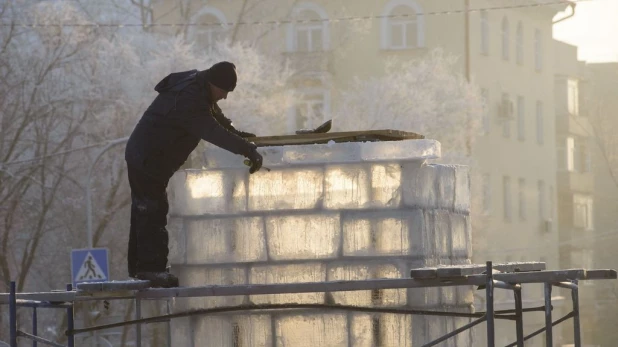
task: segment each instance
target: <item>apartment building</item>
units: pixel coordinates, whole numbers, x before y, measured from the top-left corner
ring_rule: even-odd
[[[269,52],[278,52],[289,57],[298,74],[289,84],[302,95],[297,104],[285,114],[289,130],[315,125],[305,123],[310,113],[319,114],[318,120],[330,119],[330,111],[338,101],[340,91],[354,80],[378,76],[383,73],[383,62],[390,58],[411,59],[423,56],[433,48],[439,47],[460,57],[456,67],[481,88],[486,107],[483,117],[483,135],[478,138],[471,154],[477,166],[472,171],[481,176],[482,185],[472,190],[483,198],[480,209],[474,212],[478,219],[473,232],[476,247],[473,251],[475,262],[545,261],[551,269],[560,265],[558,244],[556,154],[556,139],[555,66],[552,20],[569,3],[526,7],[508,0],[469,0],[437,1],[433,0],[327,1],[265,1],[261,2],[213,0],[204,5],[192,4],[190,11],[180,12],[175,2],[167,0],[156,9],[161,22],[187,21],[222,24],[190,27],[186,37],[206,49],[220,38],[250,40]],[[500,327],[498,344],[506,344],[515,340],[511,322]],[[526,305],[543,305],[540,286],[524,293]],[[543,323],[543,316],[525,320],[527,332]],[[499,294],[498,299],[505,308],[512,308],[512,297]],[[542,337],[530,340],[530,346],[542,345]],[[525,0],[525,4],[538,5],[547,1]],[[242,25],[228,25],[235,22],[247,23]]]

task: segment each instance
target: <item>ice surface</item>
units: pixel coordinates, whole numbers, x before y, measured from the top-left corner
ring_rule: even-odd
[[[322,206],[324,177],[322,168],[313,169],[309,167],[304,170],[274,170],[270,172],[264,171],[260,171],[254,174],[249,177],[249,193],[248,200],[249,210],[254,211],[263,211],[283,209],[309,209],[318,208]]]
[[[318,145],[266,147],[258,149],[264,156],[264,166],[271,168],[249,176],[243,158],[210,146],[202,164],[207,170],[187,170],[177,173],[170,184],[172,213],[169,225],[171,241],[170,261],[182,284],[187,286],[290,283],[408,277],[410,268],[470,262],[469,180],[467,167],[452,165],[423,165],[426,159],[440,156],[440,144],[433,140],[411,140],[407,141],[364,143],[333,143]],[[385,314],[310,310],[270,313],[232,314],[184,319],[188,329],[175,327],[175,334],[193,335],[191,339],[177,340],[184,344],[244,347],[249,346],[408,346],[425,343],[436,335],[463,325],[461,319]],[[328,303],[369,306],[464,309],[473,301],[472,287],[464,287],[311,293],[175,299],[175,311],[247,303]],[[469,333],[457,338],[458,346],[469,346]],[[447,342],[444,346],[454,346],[456,342]]]
[[[188,264],[207,264],[229,262],[245,262],[266,260],[266,248],[264,234],[264,223],[262,217],[239,217],[237,218],[205,219],[197,220],[187,220],[186,230],[187,234],[187,250],[186,255]]]
[[[374,207],[399,207],[401,203],[401,164],[376,164],[371,166],[371,191],[370,204]]]
[[[336,257],[339,249],[340,241],[340,225],[339,214],[335,213],[327,214],[290,215],[266,217],[266,227],[269,258],[273,260],[310,259],[332,258]]]
[[[453,213],[449,215],[450,221],[450,232],[452,240],[452,257],[467,258],[472,257],[471,223],[469,215]]]
[[[370,186],[368,168],[366,165],[350,165],[338,166],[326,166],[325,180],[326,192],[324,202],[324,206],[329,209],[357,208],[361,208],[366,205],[369,200],[370,190]]]
[[[240,267],[211,268],[192,266],[185,266],[180,270],[172,269],[177,275],[182,286],[187,286],[226,285],[236,285],[247,284],[247,269]],[[180,298],[175,299],[175,305],[174,310],[178,311],[190,309],[209,308],[221,306],[241,305],[245,300],[245,296],[220,296],[218,297],[202,297]]]
[[[348,346],[347,319],[346,314],[319,314],[315,315],[309,314],[302,315],[284,316],[276,319],[275,325],[275,329],[277,336],[277,347],[284,347],[288,346],[301,347],[330,346],[336,347],[340,346],[343,347]]]
[[[306,263],[304,264],[276,265],[254,266],[250,271],[250,284],[257,284],[292,283],[305,282],[320,282],[325,281],[326,275],[325,265],[321,263]],[[301,293],[299,294],[281,294],[257,295],[251,296],[251,301],[256,304],[265,303],[324,303],[324,293]]]
[[[194,335],[195,333],[195,346],[239,347],[272,346],[271,319],[270,315],[262,315],[254,314],[242,316],[237,315],[217,316],[211,316],[201,317],[195,320]],[[190,346],[190,344],[174,344],[174,346]]]
[[[282,166],[286,167],[298,165],[321,164],[356,163],[366,161],[415,161],[420,163],[428,159],[435,159],[441,157],[441,147],[439,141],[428,139],[379,142],[354,142],[325,144],[295,145],[268,147],[262,147],[257,150],[264,156],[264,166],[271,168]],[[208,146],[201,161],[197,161],[196,165],[204,167],[208,169],[235,168],[247,170],[243,163],[243,158],[214,146]]]
[[[168,258],[170,263],[175,264],[184,264],[186,261],[186,233],[184,229],[184,219],[175,217],[170,217],[166,228],[169,234],[169,253]]]
[[[170,203],[170,215],[184,215],[227,214],[238,213],[246,211],[246,174],[239,170],[214,171],[196,170],[178,171],[170,181],[169,197]]]
[[[403,255],[409,255],[411,250],[409,225],[410,217],[410,211],[394,211],[392,212],[367,212],[349,213],[344,215],[343,228],[343,256],[349,256]]]
[[[437,194],[438,194],[436,184],[437,168],[433,165],[424,165],[421,167],[407,163],[402,165],[402,185],[403,201],[406,206],[426,208],[433,208],[436,206]]]
[[[361,264],[348,262],[346,263],[332,265],[328,268],[327,281],[376,279],[385,278],[403,278],[405,270],[399,268],[395,265],[391,264],[377,263]],[[386,290],[364,291],[332,292],[331,295],[335,303],[340,304],[374,306],[401,306],[406,304],[407,300],[406,289],[384,289]]]

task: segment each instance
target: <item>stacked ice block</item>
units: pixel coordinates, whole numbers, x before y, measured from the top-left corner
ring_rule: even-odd
[[[375,142],[273,147],[263,148],[264,166],[272,169],[249,175],[242,157],[212,147],[206,151],[201,170],[187,170],[176,173],[170,184],[170,259],[173,269],[184,286],[260,284],[409,277],[409,269],[440,264],[468,264],[470,256],[470,195],[468,169],[462,166],[425,164],[425,160],[440,157],[440,144],[433,140],[408,140],[393,142]],[[334,311],[326,309],[246,312],[177,319],[173,321],[173,345],[192,346],[411,346],[432,340],[466,323],[468,319]],[[377,307],[400,307],[460,311],[469,312],[473,291],[468,287],[441,288],[294,294],[176,299],[175,311],[250,303],[259,304],[282,303],[340,304]],[[440,346],[470,346],[470,333],[464,333]]]

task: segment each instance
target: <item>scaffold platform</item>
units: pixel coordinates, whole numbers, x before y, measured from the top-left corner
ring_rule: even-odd
[[[9,346],[17,347],[18,338],[29,339],[36,342],[52,346],[65,346],[56,342],[37,336],[37,308],[56,308],[65,309],[67,314],[67,346],[74,347],[75,335],[129,325],[139,325],[155,322],[168,321],[175,318],[235,311],[298,309],[338,310],[436,316],[467,317],[472,321],[439,338],[425,343],[423,347],[434,346],[481,323],[486,322],[487,346],[495,347],[495,319],[515,320],[516,341],[506,346],[523,347],[526,340],[545,332],[546,346],[553,346],[553,327],[569,319],[573,319],[574,347],[582,347],[579,317],[579,281],[617,279],[616,269],[585,269],[547,270],[543,262],[528,262],[497,264],[489,262],[484,264],[431,267],[410,270],[410,278],[274,284],[230,285],[208,285],[196,287],[150,288],[148,281],[116,281],[79,284],[75,290],[68,284],[65,291],[16,293],[15,282],[11,282],[10,293],[0,293],[0,304],[9,304],[10,328]],[[486,293],[485,312],[464,313],[397,308],[318,304],[273,304],[257,305],[251,304],[176,312],[142,319],[139,309],[141,300],[152,299],[164,300],[174,298],[326,292],[442,287],[447,286],[475,286]],[[136,319],[121,322],[78,329],[74,328],[74,303],[95,300],[124,300],[135,300],[137,312]],[[555,321],[552,316],[553,307],[551,294],[553,286],[571,290],[572,311]],[[522,302],[522,285],[531,283],[544,284],[544,306],[524,308]],[[494,310],[494,292],[495,288],[513,291],[515,308],[507,310]],[[545,311],[545,326],[533,332],[524,333],[523,313]],[[32,308],[32,332],[28,333],[17,326],[17,308]],[[141,346],[141,334],[137,333],[136,345]]]

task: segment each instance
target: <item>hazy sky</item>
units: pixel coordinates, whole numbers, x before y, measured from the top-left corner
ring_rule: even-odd
[[[554,38],[575,45],[579,47],[579,59],[594,62],[599,62],[618,61],[618,0],[590,0],[577,3],[575,16],[564,21],[554,25]],[[564,13],[560,13],[556,18],[564,17]]]

